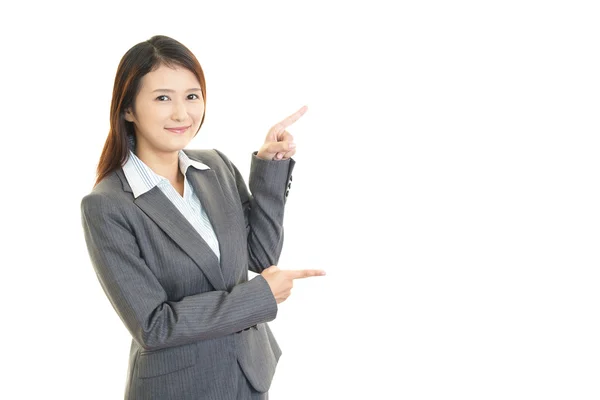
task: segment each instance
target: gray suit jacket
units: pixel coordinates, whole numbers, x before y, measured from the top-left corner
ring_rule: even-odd
[[[190,158],[208,165],[210,170],[188,169],[186,174],[214,226],[220,249],[221,263],[206,242],[161,191],[156,187],[135,199],[123,172],[120,168],[101,181],[81,202],[82,222],[90,258],[101,285],[111,303],[132,336],[125,399],[178,399],[235,399],[234,383],[241,372],[258,392],[265,392],[269,389],[281,351],[266,322],[275,319],[278,306],[266,280],[259,275],[248,281],[248,269],[259,274],[264,268],[277,264],[283,245],[283,216],[294,164],[294,160],[266,161],[252,155],[249,191],[238,169],[218,150],[183,150]]]

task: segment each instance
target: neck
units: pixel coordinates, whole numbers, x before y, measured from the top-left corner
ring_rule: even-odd
[[[142,160],[145,164],[157,174],[166,178],[172,182],[179,182],[183,180],[183,175],[179,168],[179,163],[178,152],[159,153],[155,152],[146,151],[138,146],[136,152],[136,156]]]

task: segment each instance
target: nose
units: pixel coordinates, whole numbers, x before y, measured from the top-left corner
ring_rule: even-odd
[[[186,105],[181,102],[174,102],[173,110],[172,119],[179,122],[184,121],[187,119],[187,111],[185,106]]]

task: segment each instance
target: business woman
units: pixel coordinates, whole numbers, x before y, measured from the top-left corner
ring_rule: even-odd
[[[272,127],[260,149],[252,154],[248,187],[233,163],[219,150],[191,150],[185,148],[201,127],[205,117],[206,89],[203,71],[195,56],[180,42],[165,36],[155,36],[132,47],[122,58],[116,75],[110,112],[110,130],[100,159],[96,186],[81,202],[82,224],[91,261],[104,292],[132,336],[125,400],[266,399],[281,351],[267,323],[276,317],[279,304],[289,296],[294,279],[325,274],[320,270],[280,270],[276,265],[282,249],[284,207],[291,186],[295,147],[292,136],[286,129],[306,112],[304,107]],[[248,269],[259,274],[249,281]]]

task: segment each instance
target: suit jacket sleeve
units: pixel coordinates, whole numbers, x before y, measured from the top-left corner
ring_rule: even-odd
[[[267,282],[260,275],[251,280],[235,286],[231,291],[212,291],[184,297],[178,301],[169,300],[165,291],[143,259],[134,234],[126,217],[122,203],[102,193],[93,193],[84,197],[81,204],[82,221],[87,247],[94,268],[102,287],[114,308],[135,340],[145,349],[151,350],[180,345],[230,334],[256,324],[273,320],[277,313],[277,304]]]
[[[277,264],[283,247],[284,233],[283,223],[284,215],[284,208],[289,190],[290,180],[295,163],[294,159],[280,160],[263,160],[256,156],[257,152],[253,153],[251,163],[249,183],[249,190],[236,166],[223,154],[216,150],[228,166],[235,178],[238,190],[246,224],[249,260],[249,269],[256,273],[261,273],[264,269]]]

